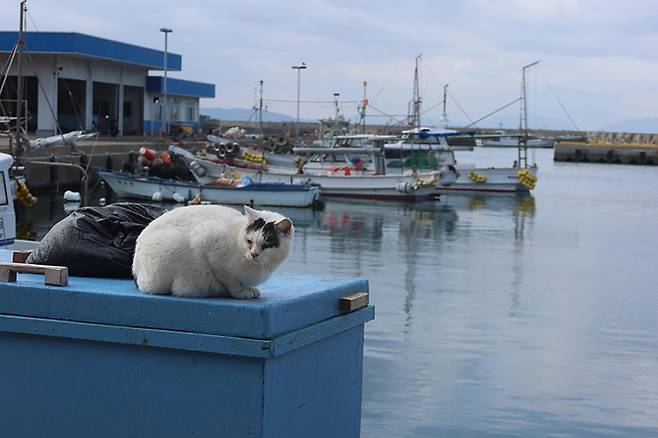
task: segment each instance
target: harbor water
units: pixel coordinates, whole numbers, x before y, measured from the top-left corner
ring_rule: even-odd
[[[295,220],[295,247],[282,271],[368,278],[378,317],[366,327],[362,437],[492,437],[496,436],[658,437],[658,271],[655,267],[658,241],[658,173],[654,167],[552,162],[552,150],[530,151],[540,165],[538,186],[530,196],[444,196],[440,201],[417,204],[330,201],[323,212],[299,209],[280,209]],[[52,224],[66,215],[60,197],[42,197],[32,210],[18,212],[19,237],[41,238]],[[458,160],[488,166],[509,166],[516,157],[515,149],[486,149],[458,153]]]

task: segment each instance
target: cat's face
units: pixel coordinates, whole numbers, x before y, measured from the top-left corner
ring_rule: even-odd
[[[289,251],[294,233],[294,228],[291,220],[277,213],[266,211],[257,211],[245,205],[245,216],[248,220],[244,230],[243,243],[245,252],[245,256],[249,261],[258,264],[280,263],[287,255]]]

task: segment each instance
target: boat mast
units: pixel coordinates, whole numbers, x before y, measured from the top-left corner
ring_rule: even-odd
[[[17,90],[16,129],[16,140],[20,145],[21,130],[22,104],[23,91],[22,68],[22,61],[24,46],[23,32],[24,30],[24,18],[25,4],[27,0],[22,0],[20,3],[20,15],[19,13],[20,20],[17,44]]]
[[[263,80],[260,80],[260,96],[259,100],[258,119],[258,127],[262,136],[263,133],[262,122],[263,100]]]
[[[360,109],[360,113],[362,129],[362,133],[365,134],[366,132],[366,111],[368,103],[367,94],[367,81],[363,81],[363,99],[361,103]]]
[[[440,127],[446,130],[449,120],[447,116],[447,89],[449,84],[447,82],[443,87],[443,111],[440,122]]]
[[[415,62],[414,78],[413,93],[412,101],[410,103],[409,113],[408,118],[408,122],[411,127],[420,128],[420,122],[421,100],[419,88],[419,73],[418,69],[420,61],[422,57],[422,53],[416,57]]]
[[[536,65],[540,62],[539,60],[524,66],[523,65],[522,72],[521,96],[520,129],[524,135],[519,139],[518,156],[518,163],[519,167],[527,168],[528,166],[527,158],[528,130],[527,107],[527,80],[526,71],[531,67]]]

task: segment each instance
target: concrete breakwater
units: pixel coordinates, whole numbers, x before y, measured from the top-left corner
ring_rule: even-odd
[[[556,143],[554,150],[554,161],[569,162],[588,162],[618,164],[658,165],[658,144],[613,143],[578,142],[574,141],[560,141]]]

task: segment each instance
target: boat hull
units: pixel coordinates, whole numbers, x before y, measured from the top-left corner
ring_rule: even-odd
[[[458,168],[460,174],[455,183],[448,185],[437,184],[437,191],[443,194],[460,192],[467,193],[523,193],[531,191],[527,187],[522,184],[517,177],[517,173],[523,169],[515,168],[493,168],[489,169],[477,168]],[[476,182],[471,179],[470,172],[486,177],[486,182]],[[528,169],[532,174],[536,176],[538,171],[537,167],[529,167]]]
[[[236,188],[230,187],[205,186],[194,183],[180,182],[155,178],[139,178],[128,175],[106,172],[98,172],[101,177],[119,197],[143,199],[152,199],[154,193],[159,192],[163,200],[174,201],[174,194],[178,194],[184,201],[188,201],[198,195],[205,201],[223,204],[243,204],[286,207],[312,207],[319,197],[319,187],[293,187],[281,188],[261,186]]]
[[[418,176],[427,181],[437,176],[439,172],[429,172],[416,175],[408,174],[368,175],[353,175],[348,176],[337,174],[333,175],[299,174],[279,168],[274,171],[262,171],[251,169],[234,167],[198,159],[194,160],[183,158],[188,164],[199,184],[209,184],[214,182],[222,175],[236,173],[242,176],[247,176],[255,182],[261,183],[314,184],[320,185],[322,195],[326,197],[335,197],[388,200],[423,200],[433,198],[436,194],[433,184],[428,186],[415,187]],[[198,171],[198,167],[191,165],[192,161],[203,168],[202,172]]]

